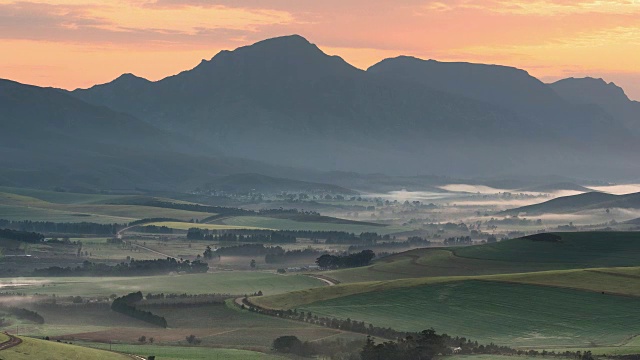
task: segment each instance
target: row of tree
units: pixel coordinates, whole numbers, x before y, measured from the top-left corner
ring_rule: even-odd
[[[44,235],[40,234],[41,233],[23,231],[8,229],[0,229],[0,238],[8,239],[18,241],[32,243],[38,243],[44,241]]]
[[[140,310],[135,307],[135,304],[139,302],[144,298],[141,292],[135,292],[115,299],[111,306],[112,310],[123,314],[161,327],[166,328],[168,324],[165,318],[154,314],[148,311]]]
[[[201,273],[206,273],[209,268],[208,264],[199,260],[191,262],[188,260],[181,261],[173,258],[166,259],[144,260],[132,260],[128,263],[124,262],[113,266],[102,263],[95,263],[88,261],[83,261],[82,266],[70,267],[64,267],[54,266],[46,268],[34,270],[34,276],[129,276],[152,275],[164,274],[172,272]]]
[[[123,224],[100,224],[88,222],[70,223],[61,223],[25,220],[23,221],[12,221],[0,219],[0,227],[29,232],[35,232],[59,234],[82,234],[105,235],[114,235],[121,229],[126,226]]]
[[[268,233],[257,233],[245,235],[229,233],[216,234],[207,230],[195,228],[190,228],[187,233],[187,238],[191,240],[207,240],[221,242],[237,242],[244,243],[242,242],[255,243],[296,243],[297,240],[295,236],[290,235],[275,231]]]

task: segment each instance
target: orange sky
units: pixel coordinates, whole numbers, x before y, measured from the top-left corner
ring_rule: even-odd
[[[231,49],[271,37],[296,33],[319,45],[324,51],[341,56],[356,66],[365,68],[384,58],[402,54],[445,61],[466,61],[501,64],[519,67],[546,81],[572,76],[601,77],[622,86],[631,98],[640,99],[640,0],[395,0],[112,0],[0,0],[0,77],[37,85],[68,88],[85,87],[109,81],[126,72],[156,80],[195,66],[203,59],[210,59],[220,50]]]

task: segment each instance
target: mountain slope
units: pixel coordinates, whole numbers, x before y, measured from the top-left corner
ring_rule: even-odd
[[[640,102],[630,100],[625,93],[624,90],[613,83],[606,83],[603,79],[585,78],[567,78],[548,85],[560,96],[570,102],[578,104],[593,104],[598,106],[605,110],[624,124],[629,128],[640,134]]]
[[[41,88],[0,79],[0,151],[0,185],[53,188],[58,187],[80,190],[148,188],[171,189],[177,186],[189,189],[203,183],[211,177],[249,171],[263,171],[267,173],[281,173],[287,170],[245,160],[205,156],[208,150],[201,147],[192,140],[156,128],[130,115],[113,111],[105,107],[90,105],[58,90]]]
[[[262,193],[301,192],[313,192],[344,194],[359,194],[357,192],[346,188],[334,185],[273,177],[252,173],[246,174],[237,174],[216,178],[202,186],[206,190],[210,190],[237,193],[258,192]]]

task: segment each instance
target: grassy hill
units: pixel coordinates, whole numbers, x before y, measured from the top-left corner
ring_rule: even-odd
[[[614,344],[640,333],[640,315],[636,310],[640,303],[640,298],[617,296],[566,289],[518,284],[478,281],[460,281],[359,294],[314,303],[297,309],[324,316],[355,319],[400,330],[417,331],[431,327],[439,331],[468,337],[484,343],[492,342],[514,346],[558,346],[572,344],[579,346]]]
[[[537,215],[547,213],[553,213],[557,214],[566,213],[573,213],[581,211],[597,209],[617,208],[632,209],[640,209],[640,193],[636,193],[623,195],[616,195],[598,192],[590,192],[571,196],[561,197],[541,203],[512,209],[501,212],[500,215],[516,215],[524,213],[528,215]]]
[[[368,267],[329,271],[324,274],[344,283],[353,282],[387,280],[406,278],[482,275],[517,273],[566,269],[573,269],[599,267],[637,266],[640,255],[640,232],[583,232],[581,233],[557,233],[550,236],[560,236],[560,241],[536,241],[529,237],[476,246],[452,248],[426,248],[407,251],[378,260]]]
[[[122,360],[131,359],[131,357],[113,352],[54,342],[25,337],[21,337],[23,342],[19,345],[0,352],[0,358],[14,360],[40,359],[43,360],[59,360],[63,359],[70,360],[84,360],[88,359],[103,360]]]

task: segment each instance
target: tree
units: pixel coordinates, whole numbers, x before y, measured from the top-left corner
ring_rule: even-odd
[[[256,263],[255,259],[252,259],[250,263],[250,267],[253,269],[257,268],[256,267]]]
[[[213,257],[213,252],[210,246],[207,246],[203,254],[203,257],[206,259],[212,259]]]
[[[295,336],[290,335],[288,336],[283,336],[279,337],[273,341],[272,347],[275,351],[283,353],[290,353],[300,347],[303,343]]]
[[[138,339],[139,342],[141,343],[145,343],[147,339],[146,336],[142,335],[144,336],[140,336]]]
[[[196,336],[192,334],[186,337],[186,341],[190,344],[195,345],[197,345],[201,343],[201,340],[196,337]]]
[[[149,343],[152,344],[153,344],[155,340],[154,337],[150,337],[148,340]]]

